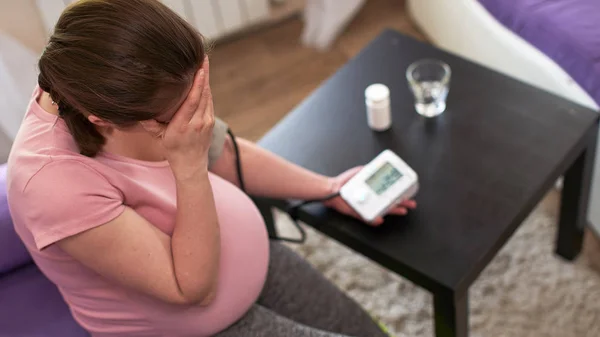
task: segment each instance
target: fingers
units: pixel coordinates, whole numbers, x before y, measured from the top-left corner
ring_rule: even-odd
[[[203,62],[202,69],[205,75],[204,77],[203,90],[201,95],[200,102],[195,113],[190,122],[192,124],[202,125],[208,123],[212,123],[213,119],[212,100],[212,93],[209,82],[210,78],[209,69],[209,61],[207,56]]]
[[[402,202],[395,207],[388,211],[387,215],[393,215],[402,216],[407,215],[409,210],[411,209],[415,209],[417,205],[415,200],[407,200]],[[382,224],[385,220],[381,217],[379,217],[370,223],[370,224],[374,226],[378,226]]]
[[[361,216],[352,208],[344,202],[342,204],[337,207],[335,207],[339,212],[345,215],[353,217],[360,220],[363,220]],[[382,224],[380,223],[384,223],[382,218],[378,218],[376,219],[369,224],[375,226]]]
[[[203,69],[205,74],[206,74],[205,79],[204,85],[209,86],[210,82],[209,60],[208,56],[205,56],[201,69]]]
[[[359,167],[356,167],[349,169],[338,176],[337,179],[340,183],[340,186],[346,183],[362,169],[362,166],[357,166]]]
[[[392,209],[388,212],[388,214],[393,215],[406,215],[408,212],[408,210],[404,207],[399,206]]]
[[[351,207],[347,206],[340,209],[340,212],[346,215],[356,218],[356,219],[363,220],[361,216],[353,209]],[[368,223],[369,225],[373,226],[377,226],[381,225],[384,221],[383,217],[377,217],[372,221]]]
[[[397,205],[388,212],[388,214],[393,215],[400,215],[400,216],[408,214],[408,210],[413,209],[415,209],[417,205],[415,200],[406,200]]]
[[[358,167],[354,167],[348,170],[344,173],[346,175],[353,176],[357,174],[363,167],[364,166],[356,166]]]
[[[405,200],[398,205],[401,206],[402,206],[408,209],[414,209],[418,206],[417,205],[416,201],[412,200]]]
[[[333,204],[327,206],[334,208],[339,212],[346,215],[353,217],[360,220],[364,220],[362,218],[353,208],[340,198],[333,199]],[[407,214],[409,210],[416,208],[417,204],[414,200],[405,200],[388,211],[386,215],[392,215],[403,216]],[[369,225],[374,226],[380,226],[384,221],[383,217],[377,217],[372,221],[368,222]]]
[[[200,70],[196,72],[192,86],[188,95],[179,109],[175,114],[171,120],[170,124],[176,124],[189,123],[192,118],[195,114],[198,107],[200,103],[203,91],[205,91],[204,82],[205,84],[205,71],[202,67]]]

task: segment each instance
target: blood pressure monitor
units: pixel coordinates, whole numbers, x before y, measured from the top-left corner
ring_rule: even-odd
[[[381,216],[401,202],[411,198],[418,192],[418,177],[415,171],[411,168],[398,156],[393,152],[389,150],[385,150],[365,166],[340,189],[340,196],[366,221],[372,221],[379,216]]]

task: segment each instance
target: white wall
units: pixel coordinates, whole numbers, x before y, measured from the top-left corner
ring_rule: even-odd
[[[270,12],[269,0],[161,0],[164,3],[193,25],[204,35],[212,39],[216,39],[227,35],[259,22],[269,20]],[[50,31],[66,5],[75,0],[33,0],[39,9],[45,29]],[[1,1],[12,1],[10,0],[0,0]]]
[[[46,42],[47,35],[42,21],[36,5],[35,0],[0,0],[0,33],[8,34],[16,39],[28,48],[37,53],[41,52]]]
[[[0,0],[0,142],[0,157],[4,157],[7,150],[7,138],[13,139],[18,129],[36,80],[36,65],[37,57],[45,45],[47,36],[34,0]]]
[[[11,139],[14,139],[19,128],[31,94],[36,83],[37,73],[36,63],[38,55],[7,34],[0,33],[0,130]]]

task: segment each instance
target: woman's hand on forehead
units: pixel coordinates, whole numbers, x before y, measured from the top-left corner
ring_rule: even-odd
[[[209,84],[209,71],[207,58],[194,79],[193,86],[185,101],[175,114],[162,136],[162,142],[167,152],[167,159],[174,171],[179,171],[179,175],[189,177],[206,169],[208,164],[208,156],[215,119],[211,91]]]
[[[198,111],[202,98],[207,99],[211,99],[211,93],[209,83],[209,64],[208,57],[205,57],[202,67],[196,72],[191,88],[187,96],[179,108],[175,113],[170,122],[178,121],[176,122],[190,122],[196,113],[202,113],[205,111]]]
[[[174,117],[177,112],[182,109],[189,100],[190,95],[192,95],[195,89],[201,93],[205,84],[208,84],[208,82],[204,83],[196,84],[201,71],[204,70],[206,74],[208,67],[208,57],[206,56],[204,61],[202,65],[195,74],[194,79],[186,90],[186,93],[177,104],[175,108],[171,111],[169,111],[155,120],[158,122],[165,125],[169,124]]]
[[[141,122],[144,128],[149,132],[153,133],[157,137],[162,137],[168,126],[178,119],[187,119],[184,123],[188,125],[200,104],[201,98],[204,95],[210,96],[210,100],[212,100],[208,79],[208,72],[209,66],[208,57],[206,57],[201,67],[196,73],[188,91],[182,98],[182,102],[177,105],[174,109],[163,114],[155,119]]]

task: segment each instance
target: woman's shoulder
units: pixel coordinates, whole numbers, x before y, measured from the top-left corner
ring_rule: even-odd
[[[34,95],[24,119],[15,138],[8,160],[8,181],[9,193],[23,192],[34,178],[42,172],[52,171],[54,178],[48,183],[55,184],[70,184],[77,181],[77,176],[90,175],[89,172],[98,172],[94,167],[98,165],[95,159],[84,156],[79,153],[77,146],[60,118],[40,110]],[[66,180],[61,182],[61,177]]]
[[[108,183],[106,179],[95,160],[81,155],[75,155],[68,153],[56,153],[58,152],[46,153],[41,151],[37,153],[32,153],[22,156],[9,158],[7,175],[8,189],[9,195],[24,193],[29,193],[49,189],[61,191],[65,192],[66,189],[80,189],[84,188],[89,189],[97,188],[98,185]]]
[[[92,165],[92,159],[72,157],[60,157],[56,158],[49,156],[42,161],[38,159],[29,163],[21,163],[17,166],[9,163],[8,172],[8,201],[10,210],[15,222],[15,226],[28,229],[32,236],[38,249],[42,249],[48,245],[69,236],[107,222],[115,217],[123,211],[123,196],[121,192],[109,183],[102,173]]]

